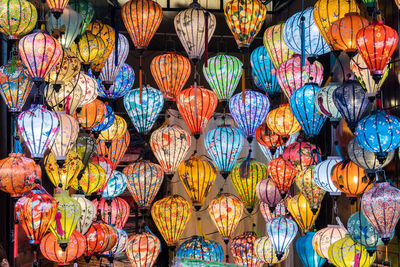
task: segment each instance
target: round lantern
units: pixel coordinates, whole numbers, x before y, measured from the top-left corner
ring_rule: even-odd
[[[127,130],[127,123],[123,117],[116,115],[114,117],[114,121],[111,125],[111,126],[104,130],[99,133],[98,139],[101,139],[107,141],[105,142],[110,142],[115,139],[119,138],[123,136]]]
[[[102,140],[98,139],[97,148],[96,154],[104,156],[107,157],[113,162],[113,168],[115,169],[120,161],[123,157],[129,145],[130,141],[130,136],[129,131],[126,131],[124,136],[120,138],[112,140],[111,145],[106,145],[106,143]]]
[[[321,162],[314,167],[314,172],[313,176],[316,186],[327,192],[332,196],[337,197],[341,194],[341,192],[334,184],[331,177],[332,170],[335,165],[336,164],[341,161],[341,157],[333,157],[329,156],[326,160]]]
[[[339,122],[341,118],[341,115],[335,105],[333,99],[333,92],[341,85],[338,83],[331,83],[327,86],[323,87],[316,92],[314,98],[314,102],[318,112],[328,117],[335,127],[336,127]]]
[[[72,179],[76,178],[79,173],[82,169],[83,165],[80,158],[78,154],[71,150],[67,155],[65,161],[61,167],[59,165],[53,153],[49,153],[45,159],[45,169],[48,176],[54,187],[58,187],[64,189],[62,190],[67,190]]]
[[[217,242],[206,239],[200,236],[193,236],[188,240],[182,243],[178,248],[176,253],[176,257],[188,259],[192,259],[210,262],[222,262],[224,254],[221,246]]]
[[[118,196],[122,194],[125,190],[127,186],[127,177],[123,173],[116,170],[114,170],[111,176],[107,182],[105,187],[104,188],[102,193],[102,197],[106,199],[110,199]]]
[[[114,256],[117,254],[125,252],[128,241],[128,235],[124,230],[117,228],[114,229],[117,231],[117,241],[113,248],[107,252],[103,253],[103,255],[106,255],[109,261],[109,262],[113,262]]]
[[[284,23],[279,23],[281,24],[274,25],[267,28],[264,34],[263,39],[263,43],[273,64],[276,70],[284,62],[293,56],[293,51],[288,48],[285,43],[283,39],[283,33]]]
[[[81,107],[92,102],[97,98],[98,94],[98,84],[96,80],[88,75],[87,75],[80,71],[79,75],[75,76],[73,82],[82,89],[82,95],[85,96],[81,98],[81,103],[80,101],[79,107]]]
[[[102,123],[105,118],[106,112],[107,114],[107,109],[105,105],[101,100],[95,99],[95,100],[87,104],[83,105],[82,109],[78,112],[77,113],[77,118],[81,126],[86,129],[90,129]]]
[[[291,166],[299,171],[301,171],[312,165],[315,165],[319,163],[320,159],[321,152],[319,148],[312,144],[308,142],[303,141],[299,139],[299,140],[294,142],[285,148],[283,155],[283,159]]]
[[[319,208],[315,214],[311,209],[311,207],[307,200],[302,194],[298,193],[298,194],[291,198],[287,201],[287,207],[290,213],[305,234],[307,232],[312,228],[317,217],[319,213]]]
[[[242,202],[236,197],[232,195],[225,193],[221,193],[209,203],[208,208],[208,212],[214,224],[217,228],[222,238],[227,245],[240,220],[243,214],[244,206]]]
[[[281,136],[284,140],[289,138],[289,136],[301,130],[301,126],[293,114],[290,108],[289,104],[281,104],[278,108],[271,110],[268,114],[266,118],[266,122],[269,129],[273,132]]]
[[[284,198],[289,191],[290,188],[298,172],[296,169],[295,169],[290,165],[280,156],[275,159],[271,160],[268,164],[268,170],[270,179],[272,180],[280,192],[282,198]]]
[[[76,200],[79,204],[81,208],[81,212],[79,220],[77,224],[76,225],[76,231],[80,232],[81,234],[85,234],[94,220],[96,216],[97,212],[95,205],[83,195],[78,194],[74,194],[70,196]]]
[[[77,12],[82,16],[82,23],[80,26],[79,36],[82,36],[85,32],[87,27],[91,21],[94,15],[95,11],[93,5],[90,0],[69,0],[68,4]]]
[[[250,61],[253,72],[260,84],[262,89],[269,95],[279,94],[281,90],[276,77],[275,70],[273,63],[264,46],[260,46],[253,50],[250,57]]]
[[[101,253],[107,253],[111,250],[112,250],[115,245],[116,245],[118,240],[118,236],[116,228],[108,224],[103,223],[101,224],[105,229],[105,238],[104,240],[102,249],[99,251],[99,255]]]
[[[230,250],[233,256],[235,264],[243,266],[250,266],[259,267],[263,266],[263,262],[256,256],[255,243],[257,236],[254,232],[246,232],[238,236],[233,239],[230,246]]]
[[[259,144],[264,146],[271,150],[271,152],[275,152],[277,148],[284,145],[284,142],[282,138],[278,135],[274,133],[270,133],[266,123],[263,123],[257,128],[256,133],[256,139]]]
[[[151,209],[151,214],[154,221],[158,229],[159,230],[168,246],[175,246],[178,242],[191,216],[192,211],[190,203],[185,200],[185,199],[178,195],[174,195],[172,196],[167,196],[160,200],[156,201],[153,205]]]
[[[73,80],[63,85],[62,84],[60,89],[56,89],[57,85],[50,84],[45,87],[44,94],[47,103],[53,111],[65,111],[65,113],[70,115],[74,114],[80,104],[84,98],[81,87],[77,84]]]
[[[125,108],[133,124],[138,132],[143,134],[147,134],[151,129],[158,117],[163,107],[164,103],[164,99],[162,93],[158,90],[149,86],[144,86],[142,90],[138,88],[131,91],[125,95],[123,100]]]
[[[126,251],[127,256],[131,262],[132,266],[153,266],[161,250],[161,243],[159,239],[155,236],[149,233],[143,233],[137,234],[131,236],[127,242]]]
[[[0,7],[1,12],[0,13],[1,20],[0,25],[0,32],[6,35],[8,39],[13,40],[25,35],[33,30],[36,24],[37,20],[37,11],[34,5],[28,1],[18,0],[7,0],[1,2]]]
[[[241,77],[243,64],[238,58],[225,54],[221,53],[214,57],[208,59],[207,63],[203,67],[203,72],[206,79],[211,88],[215,93],[220,101],[228,101],[232,96],[236,89]]]
[[[312,239],[312,244],[313,248],[318,254],[320,256],[326,259],[328,259],[328,251],[330,246],[337,241],[343,238],[344,238],[347,233],[346,229],[345,229],[338,225],[328,225],[327,227],[320,230],[316,232]]]
[[[130,208],[129,204],[123,199],[119,197],[115,197],[108,201],[103,198],[98,201],[96,199],[92,201],[95,206],[97,210],[101,215],[102,220],[106,223],[116,227],[122,230],[128,219]]]
[[[297,239],[296,244],[296,250],[300,258],[300,259],[305,267],[320,267],[324,265],[326,261],[327,260],[321,257],[321,256],[317,254],[313,247],[313,238],[316,234],[313,232],[308,232],[303,236]]]
[[[94,254],[102,252],[106,245],[107,234],[108,228],[106,228],[105,224],[100,222],[93,222],[84,236],[86,240],[86,246],[84,254],[84,259],[85,259],[87,263],[89,263],[91,258]]]
[[[210,131],[206,134],[204,140],[204,144],[205,148],[218,169],[221,173],[224,178],[226,179],[233,167],[236,162],[243,147],[244,141],[244,136],[238,129],[233,127],[229,125],[222,125]]]
[[[154,57],[150,65],[150,69],[153,77],[156,82],[158,87],[163,94],[166,101],[171,100],[175,101],[177,96],[182,89],[189,77],[191,72],[191,68],[190,61],[185,57],[174,52],[169,52],[164,54]]]
[[[267,229],[266,231],[271,241],[276,252],[277,259],[280,260],[282,259],[286,250],[291,243],[294,239],[297,234],[298,228],[295,222],[291,219],[283,217],[278,217],[268,222],[266,227]]]
[[[262,261],[268,265],[272,265],[277,264],[283,261],[288,257],[289,253],[289,248],[287,249],[286,250],[281,260],[277,259],[275,250],[269,237],[268,236],[264,236],[255,240],[254,245],[255,249],[255,253],[258,259]]]
[[[69,50],[63,48],[61,58],[56,66],[51,70],[49,74],[46,78],[46,81],[53,85],[55,90],[59,90],[63,84],[65,84],[72,80],[77,75],[78,75],[81,67],[81,63],[75,54]]]
[[[261,180],[257,183],[256,190],[257,195],[261,202],[267,203],[269,207],[272,212],[273,212],[276,206],[282,199],[279,189],[275,186],[274,182],[270,179],[269,178]]]
[[[84,167],[88,165],[89,161],[91,161],[92,157],[96,150],[96,141],[93,137],[86,133],[80,132],[73,147],[72,146],[72,151],[76,152],[80,158],[82,162]]]
[[[93,34],[89,31],[85,31],[79,40],[77,44],[72,43],[71,48],[72,52],[76,54],[80,60],[82,64],[83,69],[87,72],[91,64],[102,58],[104,54],[106,49],[106,45],[100,37]]]
[[[112,126],[110,125],[113,125],[115,118],[116,115],[110,106],[106,104],[106,110],[107,108],[105,119],[98,125],[93,127],[92,130],[94,136],[98,136],[100,133],[101,132],[106,130]]]
[[[142,161],[137,161],[124,168],[123,172],[126,176],[127,180],[127,186],[129,191],[139,208],[144,209],[149,209],[154,199],[158,192],[163,181],[164,173],[160,165],[148,161],[140,160]]]
[[[268,205],[269,204],[263,203],[265,202],[260,202],[260,210],[266,222],[268,222],[275,218],[280,216],[284,216],[288,213],[285,206],[284,201],[282,201],[278,203],[272,213]]]
[[[91,162],[89,162],[86,167],[81,178],[78,174],[78,177],[73,179],[70,184],[71,187],[76,190],[82,190],[85,195],[89,196],[103,187],[106,182],[106,174],[103,168],[98,165]]]

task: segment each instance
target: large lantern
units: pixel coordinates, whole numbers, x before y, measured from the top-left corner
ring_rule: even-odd
[[[51,70],[49,74],[46,78],[46,81],[53,85],[55,90],[61,89],[61,85],[63,85],[73,80],[74,77],[79,74],[80,68],[81,68],[81,64],[79,60],[75,54],[68,49],[62,48],[62,54],[61,58],[56,66]]]
[[[149,209],[154,199],[158,192],[163,181],[164,173],[160,165],[153,163],[149,161],[137,161],[124,168],[123,172],[127,179],[127,185],[128,189],[139,208],[144,209]]]
[[[94,136],[98,136],[100,133],[101,132],[107,129],[113,125],[115,118],[115,114],[111,107],[110,106],[106,104],[106,109],[107,109],[105,118],[102,122],[102,123],[92,128],[93,134]]]
[[[0,32],[6,35],[8,39],[17,39],[20,37],[25,35],[33,30],[36,24],[37,18],[37,11],[34,5],[28,1],[22,0],[5,0],[0,3],[0,15],[1,19],[0,26]]]
[[[80,158],[82,162],[84,167],[87,166],[92,157],[96,150],[96,141],[93,137],[86,133],[80,132],[73,147],[72,146],[72,151],[76,152]]]
[[[333,157],[329,156],[326,160],[321,162],[314,167],[314,174],[313,176],[315,184],[320,188],[324,190],[330,194],[330,195],[335,197],[340,196],[341,192],[334,184],[332,180],[331,175],[332,170],[335,165],[336,164],[341,161],[341,157]]]
[[[105,183],[107,178],[104,169],[98,165],[91,162],[89,163],[88,163],[82,175],[82,177],[79,176],[73,179],[70,184],[71,187],[76,190],[82,190],[85,195],[89,196],[93,193],[97,191],[104,186]]]
[[[320,256],[326,259],[328,259],[328,251],[330,246],[337,241],[343,238],[344,238],[347,233],[346,229],[338,225],[328,225],[327,227],[320,230],[316,232],[312,239],[312,244],[313,248],[318,254]]]
[[[217,106],[218,102],[217,95],[212,91],[204,88],[200,86],[192,86],[189,88],[185,89],[178,94],[177,101],[177,105],[180,113],[191,132],[197,140],[202,132],[202,131],[207,125],[215,110]]]
[[[77,118],[81,126],[86,129],[90,129],[102,123],[105,118],[105,116],[107,113],[107,109],[105,105],[101,100],[95,99],[95,100],[87,104],[83,105],[82,109],[77,113]]]
[[[102,197],[106,199],[111,199],[120,195],[124,192],[127,186],[127,177],[123,173],[116,170],[115,169],[112,173],[105,186],[102,190]]]
[[[96,199],[92,201],[95,206],[100,214],[103,221],[108,224],[116,227],[122,229],[125,225],[128,219],[130,208],[129,204],[123,199],[119,197],[111,198],[111,201],[106,200],[103,198],[98,201]]]
[[[335,105],[333,101],[333,92],[341,85],[338,83],[331,83],[327,86],[323,87],[316,92],[314,97],[315,105],[319,113],[324,115],[329,118],[333,124],[335,128],[339,122],[341,118],[341,115]]]
[[[89,31],[86,31],[79,40],[77,44],[72,43],[71,48],[72,52],[76,54],[80,60],[85,71],[88,71],[90,64],[94,63],[101,58],[102,58],[106,50],[106,45],[100,37],[93,34]]]
[[[313,238],[316,234],[313,232],[308,232],[303,236],[297,239],[296,244],[296,250],[302,262],[305,267],[320,267],[324,265],[326,261],[327,260],[321,257],[321,256],[317,254],[313,247]]]
[[[258,259],[259,259],[268,265],[278,264],[283,261],[288,257],[289,253],[289,248],[287,249],[286,250],[281,260],[278,260],[276,256],[276,252],[269,237],[268,236],[264,236],[255,240],[254,245],[256,255]]]
[[[125,95],[124,100],[124,106],[132,122],[136,129],[139,133],[146,134],[150,131],[162,109],[164,104],[164,99],[162,93],[158,90],[149,86],[144,86],[142,90],[138,88],[131,91]]]
[[[311,209],[314,214],[318,211],[322,201],[325,194],[325,191],[318,186],[315,181],[314,174],[315,166],[310,166],[304,170],[300,171],[297,176],[295,181],[298,188],[301,194],[306,198],[310,205]]]
[[[242,266],[250,266],[259,267],[263,266],[263,262],[256,256],[255,247],[255,242],[258,236],[253,232],[246,232],[238,236],[233,239],[230,246],[230,250],[233,256],[235,264]]]
[[[214,224],[217,228],[225,243],[228,243],[231,237],[237,226],[240,221],[243,214],[244,206],[242,202],[236,197],[232,195],[225,193],[226,194],[221,193],[214,199],[209,203],[208,208],[208,212]]]
[[[44,94],[47,104],[55,111],[64,111],[70,115],[74,114],[84,98],[84,96],[82,92],[82,88],[77,84],[73,80],[61,86],[61,88],[56,90],[55,85],[50,84],[45,87]]]
[[[217,242],[210,240],[206,239],[201,236],[193,236],[188,240],[182,243],[178,248],[176,253],[176,257],[190,259],[194,259],[203,261],[214,262],[222,262],[224,257],[223,251],[221,246]]]
[[[66,156],[65,163],[60,167],[53,153],[48,154],[45,159],[45,169],[48,176],[54,187],[59,187],[63,189],[63,190],[67,190],[72,179],[76,178],[79,173],[83,167],[80,157],[78,154],[71,150]]]
[[[318,164],[320,160],[321,150],[314,145],[308,142],[303,141],[299,139],[299,140],[294,142],[285,148],[283,155],[283,159],[291,166],[299,171],[301,171],[310,166]]]
[[[268,178],[260,181],[258,183],[256,187],[256,191],[257,195],[261,202],[267,203],[270,209],[270,210],[274,211],[274,210],[276,206],[282,199],[279,189],[275,186],[274,182],[270,179]]]
[[[93,5],[90,0],[69,0],[68,4],[77,12],[82,16],[82,23],[80,26],[79,36],[82,36],[85,32],[87,27],[91,21],[94,15],[95,11]]]
[[[319,208],[316,213],[313,212],[307,200],[302,194],[298,193],[298,194],[291,198],[287,201],[287,207],[290,213],[305,234],[307,232],[312,228],[317,217],[319,213]]]
[[[174,52],[169,52],[155,57],[154,57],[150,64],[150,68],[152,75],[158,86],[158,87],[163,94],[166,100],[171,100],[175,101],[179,93],[182,89],[189,77],[191,72],[191,68],[190,61],[185,57]]]
[[[278,94],[281,90],[276,77],[276,71],[274,67],[273,63],[264,46],[260,46],[253,50],[251,54],[250,61],[253,72],[255,76],[259,82],[263,90],[270,95]]]
[[[296,224],[292,219],[283,217],[278,217],[268,222],[266,227],[267,229],[266,231],[271,241],[276,252],[276,257],[277,255],[278,260],[281,260],[286,250],[293,240],[297,234],[298,228]]]
[[[268,114],[266,118],[267,125],[270,130],[275,133],[281,136],[282,138],[288,140],[289,136],[301,130],[301,126],[293,114],[290,108],[289,104],[281,104],[278,108],[271,110]]]
[[[290,188],[298,172],[296,169],[295,169],[282,158],[282,156],[280,156],[275,159],[271,160],[268,164],[268,168],[269,176],[276,186],[280,192],[280,193],[283,199],[289,191]]]
[[[77,224],[76,225],[76,231],[80,232],[81,234],[85,234],[94,220],[96,216],[97,212],[97,210],[94,204],[88,199],[83,195],[77,194],[71,195],[71,197],[77,201],[80,205],[81,209],[81,212],[79,220]]]
[[[290,50],[286,45],[284,41],[282,32],[284,27],[284,23],[274,25],[267,28],[264,34],[263,39],[263,43],[273,64],[276,70],[284,62],[288,60],[293,55],[293,51]]]
[[[115,169],[120,161],[123,157],[129,145],[130,141],[130,136],[129,131],[126,131],[124,136],[121,137],[117,139],[112,140],[112,141],[110,146],[106,145],[105,141],[98,139],[97,154],[102,155],[109,158],[113,163],[113,168]]]
[[[126,251],[127,256],[131,262],[132,266],[147,266],[152,267],[154,264],[161,250],[161,243],[159,239],[155,236],[149,233],[142,233],[136,234],[131,236],[127,242]]]

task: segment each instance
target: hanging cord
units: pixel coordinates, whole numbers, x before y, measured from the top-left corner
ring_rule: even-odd
[[[242,52],[242,64],[243,62],[242,69],[242,103],[245,104],[245,81],[246,73],[245,58],[245,54],[246,53]]]
[[[143,87],[142,74],[143,76],[142,69],[143,69],[142,62],[142,53],[140,53],[139,62],[139,79],[140,95],[140,104],[142,104],[142,95]]]
[[[204,13],[205,23],[205,50],[204,55],[205,65],[204,65],[206,69],[208,66],[208,42],[209,42],[208,38],[208,34],[209,26],[208,28],[209,20],[209,13],[207,12]]]

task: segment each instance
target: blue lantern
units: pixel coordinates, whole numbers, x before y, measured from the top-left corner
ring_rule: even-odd
[[[221,246],[215,241],[207,240],[202,237],[198,236],[193,236],[192,238],[182,243],[177,250],[176,257],[180,258],[184,258],[193,259],[211,262],[222,262],[224,254]]]
[[[283,257],[284,253],[295,237],[297,235],[298,229],[297,225],[292,219],[283,217],[277,217],[268,222],[266,226],[266,231],[271,241],[276,252],[276,255],[279,261]]]
[[[254,50],[251,54],[250,60],[253,73],[261,87],[261,89],[270,95],[274,95],[275,94],[280,93],[280,87],[275,74],[275,70],[272,62],[264,46],[260,46]]]
[[[115,118],[115,114],[111,107],[108,105],[106,105],[107,112],[106,113],[105,119],[102,122],[102,123],[92,128],[92,131],[98,136],[100,132],[107,130],[114,122]],[[97,138],[96,135],[95,137]]]
[[[382,110],[378,110],[371,115],[367,116],[360,120],[357,126],[355,134],[356,140],[359,145],[364,148],[372,152],[374,152],[379,162],[379,163],[383,164],[389,152],[394,150],[400,146],[400,120],[398,117],[386,114],[386,112]]]
[[[109,179],[106,185],[103,190],[102,197],[106,199],[110,199],[118,196],[122,194],[125,190],[127,186],[127,179],[125,175],[121,172],[116,170],[114,170]]]
[[[235,95],[230,99],[229,104],[230,113],[239,127],[242,133],[246,136],[249,143],[251,143],[255,134],[256,129],[264,122],[267,115],[269,111],[270,102],[267,96],[258,92],[250,90],[246,90],[245,93],[245,99],[243,102],[242,96],[242,92]]]
[[[315,95],[320,88],[317,84],[309,83],[295,91],[292,95],[290,101],[290,107],[297,120],[300,124],[305,134],[310,137],[314,137],[318,135],[327,117],[319,113],[314,101]]]
[[[204,139],[205,148],[213,161],[221,172],[222,176],[226,179],[229,173],[232,169],[243,147],[244,141],[244,137],[240,130],[229,125],[222,125],[208,132]]]
[[[318,28],[314,21],[313,16],[313,7],[309,7],[303,11],[297,13],[287,19],[283,28],[283,39],[288,48],[298,54],[302,54],[302,31],[304,28],[304,49],[305,55],[308,55],[310,57],[316,57],[323,54],[330,52],[329,46],[325,41],[320,33]],[[304,18],[304,21],[301,19]]]
[[[125,95],[132,89],[134,82],[135,78],[135,74],[133,68],[124,62],[115,80],[112,86],[106,84],[106,86],[102,84],[100,85],[99,83],[99,88],[100,90],[98,92],[100,97],[108,98],[112,99],[116,99]]]
[[[142,134],[147,134],[151,129],[163,107],[164,103],[164,98],[162,93],[158,90],[154,88],[148,86],[144,86],[142,92],[142,99],[140,99],[140,89],[138,88],[131,91],[124,97],[124,105],[127,112],[133,124],[138,132]]]
[[[308,232],[303,236],[299,238],[296,242],[296,249],[299,256],[304,266],[305,267],[319,267],[324,265],[326,261],[326,259],[325,259],[318,255],[318,254],[314,249],[312,240],[315,234],[315,232]]]

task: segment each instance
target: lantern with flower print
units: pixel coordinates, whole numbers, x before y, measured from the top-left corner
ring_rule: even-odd
[[[94,15],[95,11],[93,5],[90,0],[69,0],[68,4],[77,12],[82,16],[82,23],[80,26],[79,36],[82,36],[85,32],[87,27],[91,21]]]
[[[94,220],[96,216],[97,212],[95,205],[88,199],[83,195],[79,194],[74,194],[70,196],[76,200],[79,204],[81,208],[81,212],[79,220],[77,224],[76,225],[76,231],[80,232],[81,234],[85,234]]]
[[[123,230],[118,228],[114,228],[116,231],[117,235],[117,239],[116,243],[112,249],[103,253],[103,255],[106,255],[109,261],[112,262],[113,262],[114,256],[117,254],[125,252],[126,246],[127,248],[128,238],[129,238],[127,233]]]
[[[283,33],[284,23],[279,23],[281,24],[274,25],[267,28],[264,34],[263,39],[263,43],[273,64],[276,70],[284,62],[293,56],[293,51],[288,48],[285,43],[283,39]]]
[[[61,86],[73,80],[76,75],[78,75],[81,67],[81,63],[75,54],[68,49],[63,48],[62,51],[61,58],[55,67],[51,70],[49,74],[46,78],[46,82],[48,82],[53,85],[55,90],[60,90]]]
[[[69,189],[69,183],[74,179],[75,179],[83,167],[82,161],[77,153],[71,150],[67,155],[64,164],[60,167],[53,153],[48,154],[45,159],[45,169],[48,176],[54,187],[58,187],[64,190]]]
[[[52,110],[57,111],[65,111],[66,114],[73,115],[77,109],[81,104],[84,98],[82,92],[82,88],[72,80],[72,81],[64,84],[58,89],[56,89],[57,86],[50,84],[45,87],[44,94],[47,104]]]
[[[85,31],[77,43],[72,43],[70,50],[75,53],[81,61],[83,69],[86,73],[89,70],[90,64],[94,63],[104,56],[106,49],[106,45],[100,37],[93,34],[89,31]]]
[[[257,258],[269,265],[278,264],[283,261],[288,257],[289,253],[289,248],[287,249],[286,250],[281,260],[277,259],[275,250],[269,237],[268,236],[264,236],[255,240],[254,245]]]
[[[281,92],[279,84],[276,77],[276,71],[270,57],[267,52],[264,46],[260,46],[252,51],[250,61],[253,72],[255,76],[259,82],[263,90],[270,95],[277,94]]]
[[[269,207],[272,212],[273,212],[276,206],[282,199],[279,189],[275,186],[274,182],[270,179],[269,178],[261,180],[257,183],[256,190],[257,195],[261,202],[267,203]]]
[[[106,240],[107,230],[108,230],[105,225],[105,224],[99,221],[96,221],[92,223],[87,231],[84,236],[86,240],[86,246],[84,254],[84,258],[87,263],[89,263],[92,256],[97,253],[101,253],[103,249],[104,251]]]
[[[48,5],[50,9],[50,10],[57,20],[58,19],[59,19],[61,15],[62,14],[64,9],[67,5],[69,0],[46,0],[46,2]]]
[[[246,232],[238,236],[233,239],[230,246],[230,250],[233,256],[235,264],[243,266],[250,266],[259,267],[263,266],[263,262],[256,256],[255,247],[255,242],[258,236],[253,232]]]
[[[328,253],[329,248],[332,244],[341,239],[344,238],[347,233],[346,229],[338,225],[328,225],[327,227],[320,230],[316,232],[312,240],[313,249],[318,253],[318,255],[322,257],[327,259],[329,258]]]
[[[283,217],[278,217],[267,223],[267,229],[266,231],[271,241],[276,252],[277,260],[281,260],[286,250],[291,243],[294,239],[298,232],[298,228],[296,224],[292,219]]]
[[[130,141],[130,136],[129,131],[126,131],[124,135],[122,137],[112,140],[111,145],[107,145],[105,141],[103,140],[98,139],[97,142],[97,148],[96,152],[99,156],[100,155],[104,156],[110,159],[113,163],[113,168],[115,169],[120,161],[123,157],[129,145]]]
[[[100,86],[99,89],[100,89],[99,94],[102,97],[104,97],[112,99],[116,99],[126,95],[132,88],[134,84],[135,76],[135,75],[134,71],[132,67],[125,63],[123,63],[115,79],[113,84],[109,86],[105,85]]]
[[[313,226],[316,219],[319,213],[320,209],[318,208],[317,212],[315,214],[311,209],[311,207],[308,202],[306,198],[300,193],[298,193],[298,194],[291,198],[287,201],[287,206],[288,210],[302,230],[303,234],[309,231]]]
[[[107,200],[118,196],[122,194],[125,190],[127,186],[127,178],[123,173],[116,170],[114,170],[111,175],[106,184],[103,188],[102,191],[102,197],[106,199]]]
[[[329,85],[321,88],[315,93],[314,100],[315,105],[319,113],[322,114],[330,119],[331,123],[333,123],[334,127],[336,127],[339,122],[341,118],[341,115],[335,105],[333,99],[333,92],[341,85],[338,83],[330,83]]]
[[[93,134],[97,138],[100,133],[101,132],[107,130],[114,122],[116,116],[114,112],[110,106],[106,104],[106,110],[107,108],[105,119],[99,125],[95,126],[92,128]]]
[[[83,105],[82,109],[77,113],[77,118],[82,128],[88,129],[92,129],[93,127],[98,125],[102,123],[107,113],[107,109],[105,105],[101,100],[96,99],[91,102],[87,104]]]
[[[179,246],[177,250],[176,257],[189,259],[193,259],[210,262],[223,262],[223,251],[221,246],[216,242],[212,240],[206,239],[202,236],[192,236],[190,239],[184,242]]]
[[[133,267],[134,266],[147,266],[152,267],[154,264],[161,250],[161,243],[159,239],[155,236],[149,233],[141,233],[133,235],[129,238],[126,248],[126,253]]]
[[[71,181],[70,185],[73,189],[82,191],[85,195],[90,196],[90,195],[98,190],[103,187],[106,182],[107,176],[106,178],[106,173],[103,168],[98,165],[91,162],[89,162],[86,167],[81,178],[79,175]]]
[[[90,76],[82,72],[81,72],[74,78],[73,83],[75,84],[74,87],[79,86],[82,90],[82,94],[83,96],[79,105],[79,107],[81,107],[92,102],[97,98],[98,94],[98,84],[96,80]]]
[[[115,139],[119,138],[124,135],[127,130],[127,124],[126,120],[122,117],[118,115],[114,115],[114,121],[111,125],[111,126],[104,130],[100,132],[98,138],[107,141],[105,142],[110,142]]]
[[[281,104],[278,108],[271,110],[268,114],[266,118],[266,122],[269,129],[276,134],[281,136],[283,140],[288,140],[289,136],[301,130],[301,126],[293,114],[290,108],[289,104]]]
[[[123,199],[119,197],[115,197],[109,201],[103,198],[99,200],[95,199],[92,201],[95,206],[100,214],[103,221],[108,224],[112,225],[120,229],[122,229],[125,225],[129,216],[130,208],[129,204]]]
[[[284,198],[289,191],[290,188],[298,172],[296,169],[295,169],[282,158],[282,156],[280,156],[275,159],[271,160],[268,164],[269,177],[274,183],[277,188],[280,192],[282,198]]]
[[[271,212],[271,211],[268,204],[263,202],[260,202],[260,211],[263,216],[266,223],[267,223],[273,219],[280,216],[284,216],[288,213],[283,199],[282,201],[277,204],[273,212]],[[291,197],[289,196],[288,196],[289,198]]]
[[[299,171],[303,170],[309,166],[318,164],[320,160],[321,150],[314,145],[308,142],[298,139],[298,140],[286,147],[283,154],[283,159],[291,166]]]
[[[284,145],[283,139],[278,135],[274,133],[270,133],[266,123],[263,123],[257,128],[256,133],[256,139],[259,144],[264,146],[271,150],[272,152],[276,151],[277,148],[283,145]]]
[[[342,158],[338,157],[332,157],[328,156],[327,160],[321,162],[314,167],[314,172],[313,176],[316,186],[327,192],[332,196],[335,197],[340,196],[341,192],[334,184],[332,180],[331,175],[332,170],[336,163],[340,162]]]

